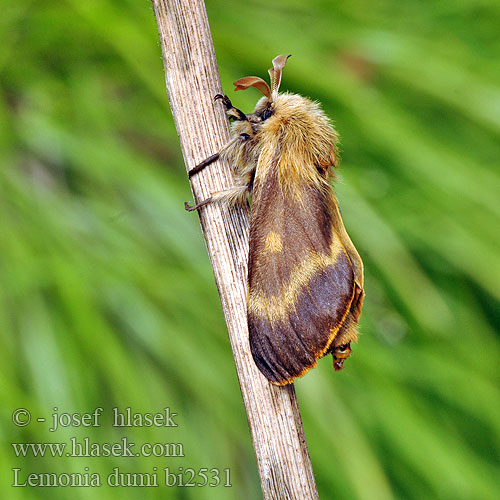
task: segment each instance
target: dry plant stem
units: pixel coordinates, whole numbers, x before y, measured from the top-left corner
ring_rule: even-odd
[[[278,387],[271,385],[255,366],[249,349],[246,306],[246,286],[248,243],[248,210],[229,208],[215,204],[203,207],[199,212],[202,227],[222,304],[258,465],[265,500],[315,500],[318,496],[299,410],[293,385]],[[229,140],[229,126],[222,105],[214,102],[214,96],[222,91],[211,34],[203,0],[152,0],[161,40],[168,95],[188,171],[222,147]],[[217,161],[190,179],[196,201],[205,200],[211,193],[233,186],[229,165]]]

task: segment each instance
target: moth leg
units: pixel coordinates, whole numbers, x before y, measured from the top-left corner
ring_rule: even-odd
[[[231,206],[238,204],[243,204],[248,201],[248,197],[250,190],[250,185],[242,185],[238,186],[235,186],[226,190],[220,191],[213,194],[211,198],[213,202],[220,202],[225,203]]]
[[[204,206],[214,202],[220,202],[225,203],[231,206],[238,204],[243,204],[247,200],[250,189],[250,185],[244,185],[242,186],[235,186],[226,190],[218,191],[208,198],[193,206],[189,206],[189,202],[185,202],[185,209],[188,211],[193,211],[203,207]]]
[[[191,206],[190,207],[189,202],[186,201],[184,205],[186,211],[192,211],[197,210],[202,207],[209,204],[210,203],[212,203],[212,197],[210,197],[206,199],[193,206]]]
[[[236,137],[232,138],[219,152],[212,155],[201,162],[190,170],[188,172],[188,177],[190,178],[201,171],[206,167],[220,158],[220,156],[224,154],[224,152],[231,148],[236,142],[248,140],[250,137],[250,135],[246,133],[242,133]]]
[[[220,154],[219,153],[215,153],[206,159],[201,162],[188,172],[188,177],[190,178],[194,175],[202,170],[207,166],[219,159]]]
[[[232,105],[232,103],[228,96],[220,94],[217,94],[214,98],[215,102],[220,99],[226,108],[226,112],[229,118],[233,118],[239,121],[246,121],[248,120],[245,114],[240,110]]]

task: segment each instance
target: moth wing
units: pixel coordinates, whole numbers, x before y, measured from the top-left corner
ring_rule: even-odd
[[[340,239],[343,246],[347,252],[352,263],[355,275],[355,279],[360,288],[362,289],[364,285],[364,272],[363,263],[345,228],[338,203],[337,199],[332,195],[331,205],[332,215],[332,223],[334,228]]]
[[[355,291],[353,301],[348,316],[341,329],[337,338],[345,337],[342,342],[344,344],[350,341],[351,337],[347,330],[354,328],[358,320],[361,313],[362,304],[364,297],[364,266],[361,258],[350,238],[345,228],[338,203],[336,198],[332,193],[332,202],[331,206],[332,214],[332,221],[334,228],[340,239],[342,244],[346,251],[353,267],[355,282]]]
[[[262,373],[273,383],[283,385],[292,382],[295,377],[301,376],[316,365],[318,359],[325,355],[349,314],[356,287],[356,274],[361,275],[362,288],[362,264],[359,272],[354,269],[362,261],[351,258],[347,250],[345,237],[339,229],[343,225],[331,188],[320,189],[316,186],[298,186],[292,196],[285,196],[275,168],[269,168],[264,177],[256,182],[252,199],[249,262],[248,320],[251,350],[255,361]]]

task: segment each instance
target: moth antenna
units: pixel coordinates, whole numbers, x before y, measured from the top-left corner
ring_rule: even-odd
[[[291,54],[286,55],[280,55],[274,58],[272,62],[274,67],[268,70],[271,80],[272,93],[274,94],[278,92],[281,82],[282,70]]]
[[[254,87],[258,89],[264,96],[271,100],[271,91],[269,85],[262,78],[254,76],[248,76],[250,77],[245,77],[233,83],[236,86],[235,91],[248,89],[250,87]]]

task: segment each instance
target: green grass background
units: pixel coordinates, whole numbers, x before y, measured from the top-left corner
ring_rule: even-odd
[[[165,90],[161,52],[150,2],[129,0],[2,1],[0,20],[0,363],[2,499],[261,499],[258,475],[223,318],[197,217],[184,212],[183,204],[191,195]],[[320,100],[341,134],[343,159],[336,189],[347,227],[366,265],[366,297],[359,342],[343,373],[335,374],[328,358],[296,385],[321,499],[498,499],[500,494],[500,313],[500,60],[499,3],[492,0],[427,2],[377,0],[206,2],[224,88],[229,94],[234,80],[251,74],[265,76],[274,55],[291,52],[281,88]],[[116,466],[124,472],[146,472],[167,467],[230,467],[232,488],[11,488],[14,467],[28,472],[98,472],[104,477]],[[15,458],[10,442],[66,442],[71,435],[96,441],[183,442],[185,458]],[[178,428],[112,429],[108,416],[112,406],[157,412],[166,406],[178,413]],[[52,433],[35,418],[50,418],[53,406],[68,412],[89,412],[100,405],[106,410],[100,428],[71,428]],[[35,421],[21,429],[10,422],[13,409],[29,408]],[[234,96],[235,105],[250,112],[259,95],[252,90]]]

